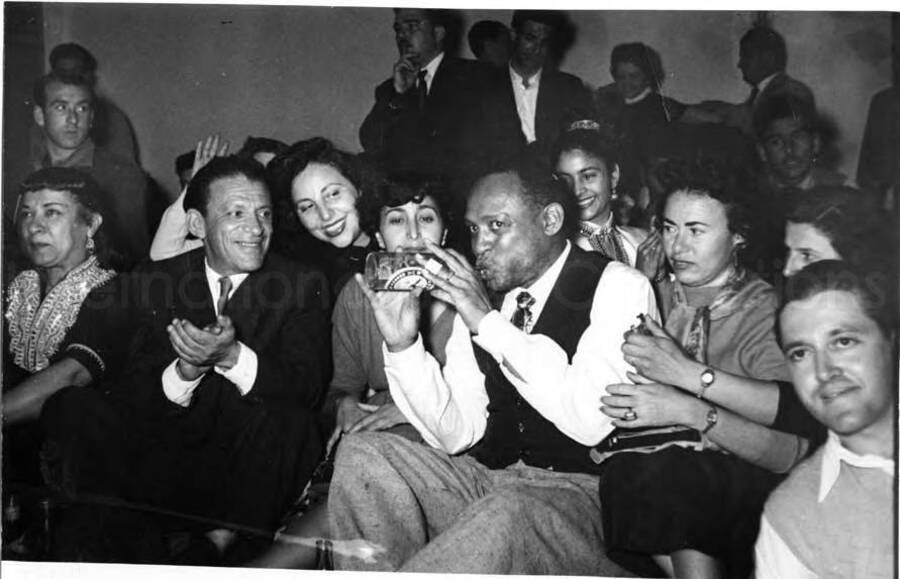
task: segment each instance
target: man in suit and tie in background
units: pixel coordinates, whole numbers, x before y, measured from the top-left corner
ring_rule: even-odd
[[[360,140],[364,150],[383,163],[388,171],[419,171],[437,177],[457,177],[461,173],[472,173],[472,165],[480,156],[476,147],[482,89],[488,76],[488,66],[476,62],[457,58],[444,52],[452,37],[452,12],[447,10],[410,8],[394,9],[394,30],[399,56],[394,65],[392,76],[375,89],[375,103],[360,128]]]
[[[777,31],[764,26],[755,26],[743,35],[740,41],[738,68],[741,70],[744,81],[751,86],[751,92],[746,103],[755,111],[761,103],[777,95],[788,95],[801,100],[811,105],[815,104],[813,93],[805,84],[795,79],[786,73],[787,55],[785,40]]]
[[[717,101],[706,101],[700,104],[700,108],[719,115],[725,124],[739,128],[747,135],[753,136],[753,116],[772,99],[787,97],[800,101],[808,108],[815,109],[814,95],[808,86],[786,73],[787,53],[785,40],[776,30],[759,24],[753,27],[742,36],[739,46],[739,58],[737,66],[741,71],[743,79],[752,89],[743,103],[733,104]]]

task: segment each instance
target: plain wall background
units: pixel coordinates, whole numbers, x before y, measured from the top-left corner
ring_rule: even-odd
[[[237,149],[247,135],[275,137],[289,143],[316,135],[326,135],[347,149],[360,150],[356,131],[373,103],[373,87],[389,75],[396,57],[390,9],[282,6],[71,4],[45,4],[44,11],[45,52],[60,42],[76,41],[88,48],[99,61],[100,90],[128,114],[137,134],[144,169],[175,194],[174,158],[210,132],[220,132]],[[614,44],[642,40],[660,52],[667,75],[664,93],[686,103],[709,99],[741,101],[750,93],[737,68],[737,41],[754,20],[753,12],[569,11],[577,29],[577,39],[562,67],[595,86],[609,83],[609,55]],[[821,110],[837,122],[843,172],[855,177],[858,150],[870,96],[891,83],[891,26],[889,13],[773,12],[772,25],[788,39],[788,72],[812,86]],[[465,29],[479,19],[490,18],[509,23],[512,10],[462,10]],[[464,37],[462,55],[470,56]]]

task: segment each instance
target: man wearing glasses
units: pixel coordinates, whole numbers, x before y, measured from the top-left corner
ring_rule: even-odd
[[[477,62],[455,58],[445,53],[445,48],[451,44],[452,30],[452,12],[445,10],[401,8],[394,10],[394,31],[399,56],[393,67],[392,75],[375,89],[375,104],[360,128],[360,141],[365,151],[372,155],[390,171],[411,171],[424,172],[436,177],[471,173],[481,135],[477,134],[480,126],[481,91],[488,73],[487,67]]]

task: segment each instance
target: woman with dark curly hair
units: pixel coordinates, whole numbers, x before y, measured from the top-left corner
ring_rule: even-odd
[[[850,187],[834,185],[819,185],[807,191],[797,191],[791,197],[788,204],[784,243],[787,249],[783,274],[787,277],[792,276],[808,264],[827,259],[844,260],[857,267],[894,265],[889,262],[895,254],[896,246],[891,234],[890,219],[864,192]]]
[[[327,275],[335,296],[354,272],[362,271],[366,254],[374,247],[371,238],[361,227],[356,205],[359,198],[378,181],[377,174],[364,158],[338,149],[328,140],[321,136],[297,142],[279,152],[265,164],[267,179],[276,208],[272,249],[284,256],[317,266]],[[166,212],[151,246],[150,257],[155,261],[168,258],[201,246],[199,240],[189,238],[182,196]],[[192,174],[196,172],[213,158],[227,154],[228,142],[220,145],[219,136],[211,136],[198,144]]]
[[[333,315],[333,347],[334,369],[326,409],[333,408],[336,414],[336,433],[386,429],[408,422],[391,401],[384,369],[382,346],[383,339],[377,327],[371,305],[357,283],[349,283],[339,294]],[[441,183],[408,175],[389,179],[362,200],[360,211],[364,229],[372,233],[380,250],[391,252],[425,252],[425,239],[444,245],[450,226],[448,216],[449,196]],[[443,359],[443,346],[449,336],[454,310],[445,303],[435,300],[423,299],[423,333],[437,359]]]
[[[332,318],[333,326],[332,340],[334,373],[323,410],[334,427],[329,446],[336,444],[342,432],[387,431],[416,440],[422,438],[391,400],[383,357],[383,338],[376,323],[373,308],[357,281],[346,284],[337,299]],[[361,199],[359,211],[363,228],[375,238],[380,249],[389,252],[421,252],[426,250],[426,239],[444,246],[450,229],[448,209],[451,201],[442,183],[407,174],[386,180]],[[289,523],[272,548],[249,566],[283,568],[304,568],[312,565],[315,557],[314,538],[328,536],[324,505],[316,506]],[[451,332],[455,309],[443,302],[422,296],[422,332],[428,351],[443,363],[445,346]]]
[[[354,272],[361,272],[366,254],[374,248],[371,237],[362,227],[357,206],[360,199],[365,197],[378,181],[377,175],[364,158],[338,149],[326,138],[316,137],[293,144],[269,162],[267,172],[277,208],[273,242],[273,248],[281,254],[318,266],[325,272],[336,295]]]
[[[618,222],[614,206],[619,197],[617,190],[620,177],[620,171],[615,150],[609,140],[602,136],[599,129],[585,128],[572,129],[562,134],[555,145],[551,160],[555,167],[554,175],[566,183],[576,200],[579,214],[578,234],[573,240],[574,244],[588,251],[597,251],[612,259],[635,267],[639,247],[648,235],[647,231],[636,227],[624,225]]]
[[[767,494],[808,449],[807,439],[775,429],[791,426],[778,424],[781,396],[777,380],[788,380],[788,371],[774,333],[777,300],[774,289],[742,266],[739,255],[750,239],[749,196],[740,173],[718,162],[696,159],[666,164],[659,173],[667,194],[660,219],[663,250],[673,273],[658,285],[664,328],[649,319],[643,331],[629,332],[622,348],[626,361],[635,367],[634,384],[610,385],[601,411],[614,418],[618,429],[593,452],[601,466],[600,496],[603,505],[604,535],[611,558],[639,570],[651,557],[671,577],[738,577],[748,574],[757,521]]]

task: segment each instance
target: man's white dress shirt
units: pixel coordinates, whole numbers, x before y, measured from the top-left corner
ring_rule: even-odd
[[[535,142],[536,138],[535,120],[538,95],[542,73],[542,69],[527,80],[522,76],[510,65],[509,69],[518,115],[520,119],[521,129],[529,143]]]

